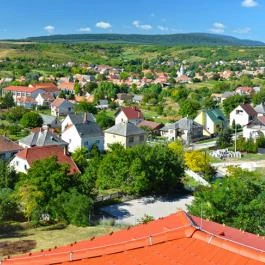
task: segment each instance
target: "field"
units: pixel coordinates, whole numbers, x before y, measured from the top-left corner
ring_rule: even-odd
[[[61,224],[49,226],[34,228],[29,227],[26,223],[15,223],[17,224],[1,225],[0,228],[0,258],[4,256],[17,254],[25,252],[34,251],[51,248],[69,244],[73,242],[88,239],[92,237],[97,236],[104,235],[117,230],[121,228],[109,225],[104,225],[84,227],[78,227],[71,225],[66,226]]]

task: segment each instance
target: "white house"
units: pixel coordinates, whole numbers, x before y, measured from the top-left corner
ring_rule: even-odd
[[[96,122],[96,120],[93,114],[91,113],[80,113],[76,114],[68,114],[64,120],[62,121],[61,126],[61,131],[63,132],[66,128],[76,124],[82,123],[86,121],[91,121]]]
[[[69,166],[69,174],[81,173],[80,172],[78,168],[70,156],[66,153],[65,149],[60,147],[61,146],[46,146],[38,147],[40,146],[36,146],[31,148],[26,148],[17,153],[13,159],[11,160],[10,164],[15,170],[17,172],[27,173],[28,170],[35,161],[41,160],[54,156],[57,158],[58,163],[63,164],[68,164]]]
[[[63,123],[62,128],[64,129],[62,132],[61,137],[64,141],[68,143],[68,148],[69,152],[73,152],[78,148],[84,147],[89,150],[91,149],[93,145],[96,145],[101,153],[104,149],[104,136],[103,132],[96,122],[88,120],[82,120],[82,122],[73,124],[66,126],[66,123]]]
[[[234,123],[243,127],[244,126],[248,124],[251,121],[257,116],[257,114],[253,107],[249,104],[241,104],[235,108],[230,114],[230,126],[234,125],[232,124]]]
[[[39,93],[35,99],[37,105],[40,106],[50,106],[52,102],[53,102],[55,98],[53,94],[51,93]]]
[[[71,102],[71,101],[61,98],[56,98],[51,104],[51,115],[56,116],[67,115],[74,112],[74,103]]]
[[[144,117],[140,109],[136,107],[122,107],[116,112],[115,117],[115,124],[118,124],[122,122],[129,122],[135,124],[135,125],[144,120]]]
[[[246,139],[251,139],[249,138],[255,139],[259,137],[261,135],[265,136],[265,116],[259,116],[254,120],[250,122],[250,123],[243,127],[243,137]]]

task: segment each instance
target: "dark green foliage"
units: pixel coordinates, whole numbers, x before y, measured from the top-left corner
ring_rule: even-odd
[[[97,166],[97,171],[93,170],[93,175],[96,180],[97,187],[100,189],[107,189],[116,188],[120,189],[125,193],[141,195],[154,194],[164,194],[172,192],[176,192],[176,189],[183,187],[180,180],[183,174],[182,164],[175,154],[166,146],[160,145],[154,146],[143,145],[145,146],[137,146],[126,150],[118,145],[115,145],[110,152],[106,154]]]
[[[179,113],[182,117],[186,117],[195,118],[197,116],[197,112],[200,108],[200,105],[198,101],[192,100],[186,99],[188,100],[182,101],[180,103],[180,108]]]
[[[9,108],[15,106],[15,105],[12,93],[6,93],[2,99],[0,99],[0,108]]]
[[[68,165],[58,164],[55,157],[51,157],[40,161],[36,161],[28,171],[27,175],[22,174],[21,179],[17,185],[16,190],[16,196],[21,204],[21,207],[24,213],[33,223],[37,224],[42,221],[44,215],[48,215],[49,222],[60,221],[64,221],[78,225],[87,225],[89,221],[89,215],[92,208],[92,201],[88,195],[89,194],[80,193],[81,189],[81,181],[75,176],[68,175]]]
[[[89,42],[112,43],[124,43],[143,44],[166,45],[183,45],[196,46],[200,45],[211,46],[254,46],[265,45],[261,42],[248,40],[241,40],[233,37],[221,35],[212,34],[204,33],[190,33],[188,34],[182,34],[160,35],[140,35],[136,34],[132,35],[120,34],[78,34],[60,35],[56,35],[40,37],[33,37],[25,39],[28,41],[39,42],[50,42],[73,43]]]
[[[7,163],[0,159],[0,189],[4,188],[8,188],[13,189],[18,179],[18,177],[16,173],[13,169],[9,167]]]
[[[250,99],[248,97],[240,95],[237,94],[237,95],[232,96],[228,98],[223,101],[223,108],[226,115],[229,116],[230,112],[233,110],[239,105],[243,103],[245,104],[250,102]]]
[[[264,202],[265,196],[265,183],[264,178],[258,176],[253,173],[237,168],[238,169],[233,169],[231,175],[220,180],[216,180],[211,187],[205,187],[195,193],[195,198],[192,204],[189,208],[190,213],[219,223],[223,223],[227,225],[253,233],[265,235],[265,206]]]
[[[84,101],[83,101],[79,103],[74,105],[74,107],[76,112],[88,112],[94,114],[98,113],[97,112],[97,109],[94,104]]]
[[[265,102],[265,89],[263,89],[259,92],[258,92],[255,94],[254,95],[252,99],[252,101],[254,105],[258,105]]]
[[[223,130],[219,133],[219,138],[217,140],[217,147],[222,149],[223,148],[230,147],[232,144],[233,143],[232,138],[232,130],[229,128],[227,128]]]
[[[12,190],[8,188],[0,188],[0,223],[4,221],[6,221],[15,220],[17,216],[18,210],[18,206],[15,199],[13,195],[13,190]]]
[[[106,111],[102,111],[100,112],[96,115],[96,119],[97,123],[102,129],[106,129],[112,127],[115,123],[114,119],[111,117],[107,115]]]
[[[30,128],[41,127],[43,123],[43,121],[41,117],[38,113],[34,112],[26,112],[22,117],[20,121],[21,125],[26,128]]]
[[[24,114],[28,112],[28,110],[23,107],[19,106],[12,108],[8,110],[8,111],[5,115],[5,116],[7,120],[12,122],[16,122],[20,120]]]

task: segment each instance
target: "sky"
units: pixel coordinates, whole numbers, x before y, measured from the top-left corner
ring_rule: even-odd
[[[12,39],[36,36],[59,34],[96,33],[155,34],[166,34],[200,32],[222,34],[229,35],[244,39],[251,39],[265,41],[265,33],[264,29],[265,25],[265,0],[0,0],[0,39]]]

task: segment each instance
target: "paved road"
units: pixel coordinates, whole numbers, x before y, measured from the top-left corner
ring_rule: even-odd
[[[118,223],[123,223],[133,225],[137,224],[138,220],[146,214],[153,216],[156,219],[160,217],[164,217],[176,212],[178,209],[187,210],[186,205],[190,204],[193,200],[193,196],[189,195],[183,197],[173,198],[166,198],[162,197],[158,198],[150,197],[146,197],[129,201],[119,204],[108,206],[101,208],[101,210],[114,217]]]

